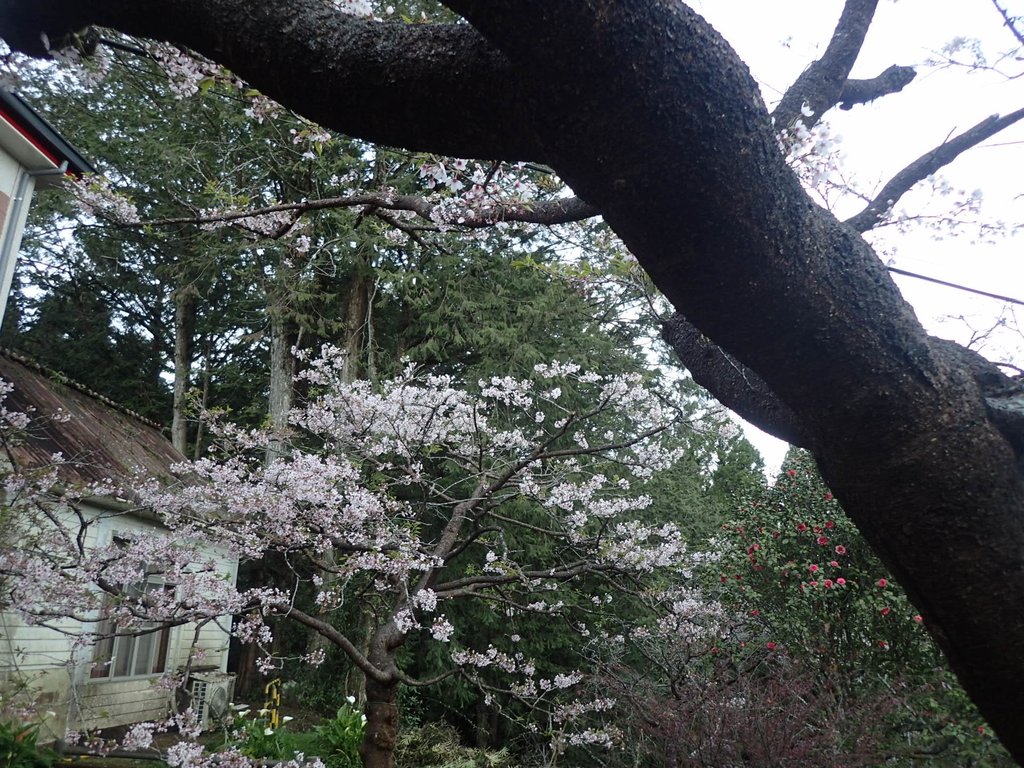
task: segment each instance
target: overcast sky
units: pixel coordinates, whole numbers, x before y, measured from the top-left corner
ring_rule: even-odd
[[[843,171],[869,195],[897,171],[951,134],[958,134],[988,116],[1024,108],[1024,75],[1024,62],[1013,56],[999,59],[1018,45],[990,0],[881,0],[875,21],[852,76],[873,77],[894,63],[918,68],[918,77],[903,92],[848,111],[834,110],[825,116],[839,141]],[[844,4],[837,0],[694,0],[689,4],[714,24],[748,64],[771,105],[810,62],[822,54]],[[872,234],[877,249],[892,266],[999,294],[1024,299],[1023,236],[980,237],[978,228],[965,223],[954,236],[921,227],[911,232],[898,232],[894,226]],[[909,213],[937,214],[949,209],[960,191],[983,190],[981,212],[969,218],[1012,225],[1024,222],[1024,120],[962,156],[942,173],[955,192],[943,197],[929,187],[911,192],[903,207]],[[908,278],[896,277],[899,286],[930,332],[966,343],[974,332],[988,329],[1001,317],[1014,321],[1012,306]],[[989,63],[1001,71],[969,71],[965,68],[928,65],[955,38],[977,39]],[[997,333],[981,351],[993,359],[1024,365],[1024,344],[1019,332],[1014,328]],[[771,466],[776,469],[784,449],[770,440],[754,439]],[[852,198],[834,201],[839,216],[854,214],[864,203]],[[1024,15],[1024,0],[999,0],[1013,14]],[[1024,322],[1024,307],[1016,307],[1016,316]]]

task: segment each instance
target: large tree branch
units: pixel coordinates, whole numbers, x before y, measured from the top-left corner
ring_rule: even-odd
[[[787,91],[773,113],[775,124],[780,129],[789,127],[799,120],[809,125],[837,103],[860,51],[873,18],[879,0],[847,0],[830,42],[821,58],[814,62],[804,71]],[[813,113],[809,118],[801,113],[805,104]]]
[[[811,447],[801,429],[796,415],[768,386],[761,377],[714,344],[680,314],[676,313],[662,324],[662,337],[677,354],[697,383],[711,391],[720,402],[757,427],[792,444],[804,447]]]
[[[747,71],[724,42],[685,6],[670,0],[547,3],[540,0],[450,0],[452,5],[504,52],[514,67],[535,77],[538,125],[551,151],[550,162],[583,198],[596,205],[670,300],[705,335],[754,372],[798,414],[828,482],[865,535],[906,587],[964,684],[1011,750],[1024,760],[1024,662],[1011,661],[1024,641],[1024,617],[1007,622],[1005,602],[984,595],[993,570],[1010,580],[1002,594],[1024,592],[1020,553],[1024,549],[1024,489],[1012,446],[992,423],[982,394],[971,375],[932,344],[875,255],[858,235],[812,204],[778,154],[772,126]]]
[[[544,155],[518,97],[521,84],[503,56],[467,25],[412,25],[366,21],[342,14],[321,0],[279,0],[273,3],[244,0],[176,0],[156,5],[125,0],[48,0],[44,3],[0,0],[3,39],[13,48],[37,56],[45,55],[44,37],[53,43],[90,25],[118,27],[119,31],[191,48],[224,65],[280,103],[327,127],[344,125],[347,134],[383,143],[465,157],[543,160]]]
[[[382,670],[372,663],[362,651],[345,635],[329,623],[298,609],[290,605],[282,614],[306,626],[319,634],[342,651],[348,657],[350,661],[368,676],[379,682],[387,682],[392,678],[388,671]]]
[[[868,231],[878,224],[892,208],[896,202],[916,184],[950,163],[962,153],[1024,118],[1024,108],[1003,116],[993,115],[956,137],[944,142],[915,160],[896,174],[861,212],[847,219],[845,223],[859,232]]]

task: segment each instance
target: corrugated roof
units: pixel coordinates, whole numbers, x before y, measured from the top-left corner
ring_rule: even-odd
[[[166,480],[173,479],[170,466],[185,459],[160,432],[155,425],[55,373],[51,373],[9,352],[0,350],[0,377],[14,386],[3,405],[9,410],[27,413],[33,420],[24,439],[14,445],[13,456],[20,467],[38,468],[50,465],[53,454],[60,453],[69,463],[62,467],[60,477],[64,483],[76,485],[113,481],[120,486],[141,472],[150,477]],[[65,415],[69,418],[54,419],[55,415]]]

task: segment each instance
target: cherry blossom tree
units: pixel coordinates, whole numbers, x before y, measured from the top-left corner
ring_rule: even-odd
[[[236,614],[235,636],[270,648],[273,617],[285,617],[315,631],[365,673],[367,729],[361,752],[366,766],[391,766],[398,725],[398,691],[401,685],[426,685],[457,673],[546,713],[559,728],[561,744],[610,744],[612,735],[600,730],[573,731],[573,714],[560,700],[584,678],[576,669],[545,672],[551,666],[518,650],[514,633],[485,647],[473,647],[471,628],[452,623],[452,601],[476,601],[500,613],[511,627],[528,624],[532,615],[565,622],[585,637],[615,592],[634,590],[653,575],[678,580],[688,572],[689,558],[678,526],[658,521],[644,483],[672,466],[686,452],[686,407],[646,388],[639,375],[601,376],[564,362],[538,366],[533,381],[493,376],[468,392],[449,377],[423,374],[412,367],[380,385],[346,381],[344,353],[330,347],[301,374],[315,395],[291,414],[288,431],[246,430],[216,418],[210,426],[217,438],[209,456],[178,468],[187,479],[174,486],[152,480],[135,490],[137,502],[160,516],[168,534],[127,537],[102,548],[83,546],[92,518],[76,514],[74,498],[11,476],[8,488],[20,488],[19,521],[45,534],[0,552],[0,574],[22,574],[21,580],[5,582],[5,602],[31,621],[67,631],[68,616],[123,634]],[[288,565],[289,582],[239,591],[223,580],[204,553],[214,551],[250,561],[274,556]],[[450,645],[450,669],[432,680],[418,680],[403,671],[399,653],[411,635]],[[373,624],[365,644],[332,616],[353,599],[369,606]],[[122,588],[158,571],[176,589],[134,595]],[[98,642],[104,629],[92,629],[76,638],[82,648]],[[300,590],[311,590],[313,610],[295,599]],[[313,665],[324,661],[320,647],[303,659]],[[281,660],[267,654],[263,667],[273,669]],[[187,713],[175,722],[188,736]],[[272,443],[277,447],[269,464],[265,452]],[[181,684],[176,672],[166,684]]]
[[[747,68],[721,36],[693,9],[677,0],[549,3],[536,0],[450,0],[443,5],[464,23],[383,22],[350,14],[375,8],[304,0],[276,3],[165,0],[155,7],[110,0],[91,3],[3,0],[4,38],[17,51],[41,57],[92,23],[185,46],[221,63],[268,95],[323,125],[372,141],[461,157],[542,162],[556,170],[592,212],[601,213],[678,312],[665,326],[666,336],[697,379],[747,419],[813,452],[830,487],[917,606],[971,696],[1015,757],[1024,761],[1024,660],[1017,651],[1024,642],[1024,592],[1021,453],[1020,383],[983,358],[927,335],[861,233],[910,188],[956,156],[1024,116],[1020,110],[988,120],[924,152],[866,205],[863,213],[844,223],[812,201],[780,150],[777,133],[801,119],[896,93],[912,75],[899,67],[868,80],[851,80],[850,73],[874,16],[878,0],[847,0],[831,43],[769,113]],[[83,36],[79,47],[88,54],[96,40]]]

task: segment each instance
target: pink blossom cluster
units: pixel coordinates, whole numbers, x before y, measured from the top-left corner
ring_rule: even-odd
[[[126,195],[113,187],[111,181],[105,177],[97,175],[87,175],[65,180],[65,185],[84,213],[95,218],[121,224],[137,224],[140,220],[138,209]]]

